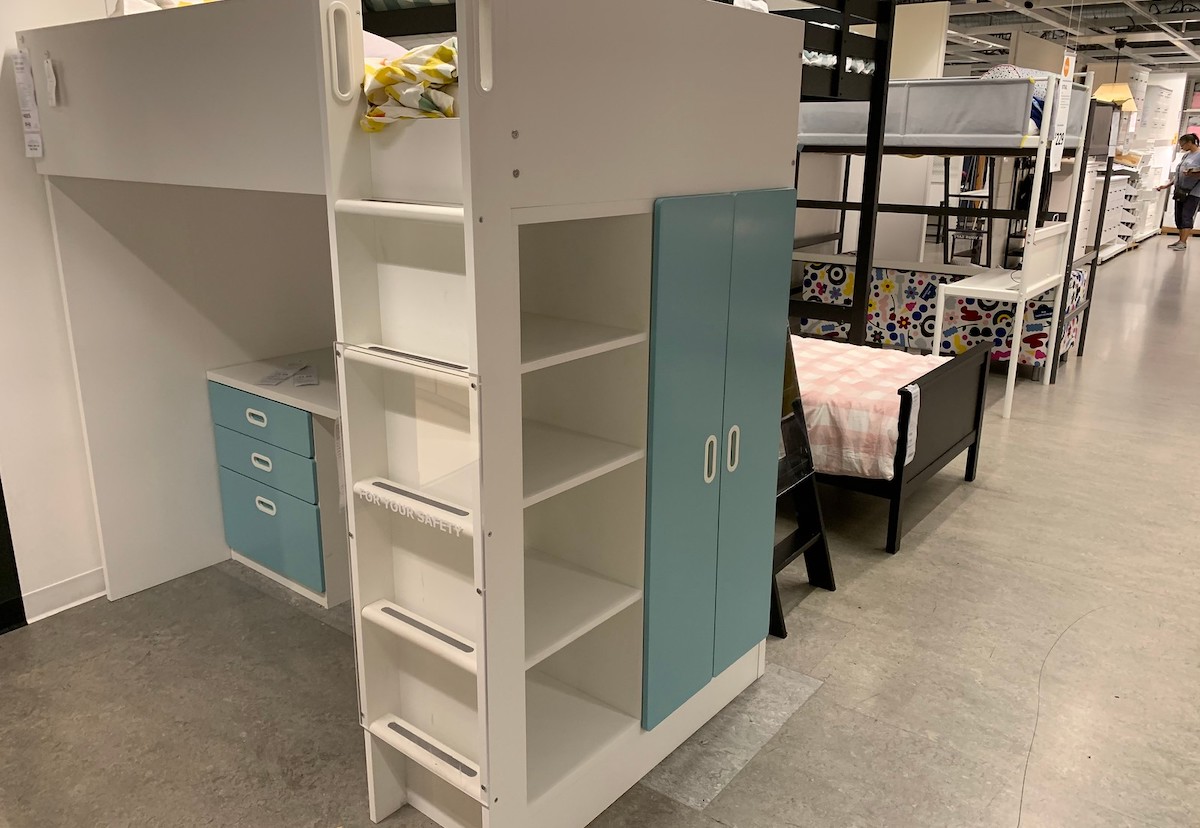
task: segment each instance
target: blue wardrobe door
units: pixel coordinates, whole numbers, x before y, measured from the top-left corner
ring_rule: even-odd
[[[780,433],[779,417],[783,380],[795,214],[795,190],[788,189],[736,193],[725,378],[716,609],[713,675],[718,675],[767,636],[775,522],[775,501]]]
[[[655,205],[648,451],[648,484],[645,598],[643,727],[652,730],[712,679],[718,513],[720,486],[719,448],[723,409],[727,316],[735,200],[729,195],[661,199]]]

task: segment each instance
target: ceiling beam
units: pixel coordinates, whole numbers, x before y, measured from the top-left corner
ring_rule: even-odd
[[[1156,27],[1163,32],[1167,39],[1173,43],[1188,56],[1200,60],[1200,51],[1193,47],[1191,43],[1179,36],[1179,32],[1167,24],[1159,22],[1155,17],[1144,10],[1132,0],[1124,0],[1124,5],[1134,11],[1136,15],[1148,24]]]
[[[1151,32],[1129,32],[1123,33],[1117,32],[1105,34],[1085,35],[1077,38],[1074,42],[1081,44],[1112,44],[1119,38],[1126,40],[1129,44],[1169,40],[1160,30]],[[1184,39],[1200,39],[1200,29],[1194,33],[1180,34]]]

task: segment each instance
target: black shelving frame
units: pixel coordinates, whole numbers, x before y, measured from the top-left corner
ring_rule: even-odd
[[[837,61],[833,69],[805,66],[802,71],[801,101],[870,102],[865,146],[852,151],[864,155],[863,192],[856,206],[860,211],[856,256],[856,277],[850,306],[837,306],[800,299],[794,288],[789,315],[850,324],[849,340],[855,344],[866,344],[866,319],[879,207],[879,189],[884,151],[884,138],[896,5],[894,0],[813,0],[814,8],[772,12],[811,23],[805,30],[805,48],[834,55]],[[868,75],[849,71],[849,59],[873,60],[874,72]],[[851,32],[851,26],[874,24],[874,37]],[[822,202],[823,207],[843,210],[841,224],[844,228],[844,211],[852,207],[844,202]],[[801,147],[798,148],[796,169],[799,177]],[[797,208],[811,206],[798,199]]]

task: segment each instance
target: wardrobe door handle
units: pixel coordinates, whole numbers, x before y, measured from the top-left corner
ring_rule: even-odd
[[[251,454],[251,463],[257,468],[265,472],[270,473],[273,467],[273,463],[271,459],[259,453],[256,452]]]
[[[277,512],[277,508],[275,503],[267,499],[260,496],[255,496],[255,505],[260,511],[270,516],[275,516]]]
[[[352,47],[350,36],[350,10],[344,3],[339,0],[331,4],[328,10],[327,26],[330,58],[333,64],[330,68],[333,92],[336,98],[343,102],[349,102],[354,100],[355,87],[352,75],[353,70]]]
[[[256,409],[248,408],[245,411],[245,417],[250,424],[261,428],[265,428],[269,422],[266,414]]]
[[[727,468],[728,472],[735,472],[740,462],[740,427],[735,424],[730,429],[727,436]]]
[[[717,439],[716,435],[710,435],[705,442],[704,467],[703,477],[706,484],[710,484],[715,480],[717,472]]]

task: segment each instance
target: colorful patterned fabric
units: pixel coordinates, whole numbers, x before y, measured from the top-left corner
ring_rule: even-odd
[[[952,358],[917,355],[898,350],[862,347],[823,339],[792,336],[792,347],[796,371],[815,467],[819,472],[873,479],[893,480],[898,437],[900,405],[899,390]]]
[[[934,321],[937,284],[959,280],[962,276],[921,271],[874,268],[868,307],[868,337],[871,341],[916,350],[933,351]],[[991,342],[993,360],[1008,361],[1010,354],[1009,339],[1013,324],[1013,304],[967,298],[947,304],[942,345],[943,352],[962,353],[977,342]],[[853,265],[802,262],[802,299],[846,306],[852,304],[855,274]],[[1049,324],[1052,313],[1052,293],[1048,293],[1028,303],[1025,319],[1025,330],[1019,356],[1019,364],[1040,367],[1046,364],[1048,346],[1053,345]],[[1088,276],[1086,270],[1074,270],[1069,285],[1063,313],[1069,313],[1079,306],[1086,295]],[[842,340],[848,337],[848,325],[807,319],[802,329],[805,333]],[[1073,346],[1078,337],[1079,323],[1073,319],[1064,336],[1063,351]]]
[[[440,43],[423,46],[411,50],[400,57],[387,60],[368,58],[365,62],[364,92],[369,105],[361,123],[362,130],[376,133],[390,124],[406,119],[457,117],[456,98],[458,76],[457,63],[457,36]]]

